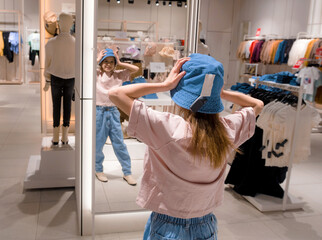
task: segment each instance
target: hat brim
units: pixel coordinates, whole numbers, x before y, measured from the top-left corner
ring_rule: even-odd
[[[102,62],[108,57],[113,57],[115,61],[115,65],[116,63],[116,59],[114,55],[110,54],[107,54],[103,56],[99,63],[100,66]]]

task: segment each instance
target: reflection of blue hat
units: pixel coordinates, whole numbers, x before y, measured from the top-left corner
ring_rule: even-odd
[[[220,96],[221,90],[223,86],[223,80],[224,72],[223,65],[210,56],[196,53],[189,56],[191,59],[184,63],[181,70],[186,72],[185,76],[180,81],[176,88],[171,90],[171,96],[173,101],[178,105],[186,109],[192,110],[194,112],[198,112],[212,114],[221,112],[224,108]]]
[[[105,58],[110,57],[114,57],[115,61],[116,64],[116,58],[112,49],[108,48],[105,49],[106,52],[104,56],[102,58],[99,63],[99,65],[103,62]]]

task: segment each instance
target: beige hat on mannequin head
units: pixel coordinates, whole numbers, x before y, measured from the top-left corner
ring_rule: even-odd
[[[47,11],[43,16],[45,24],[45,28],[48,33],[52,35],[55,35],[57,32],[57,16],[55,12],[51,11]]]
[[[71,14],[63,13],[62,12],[59,16],[58,25],[59,23],[60,32],[69,32],[73,24],[73,18]]]

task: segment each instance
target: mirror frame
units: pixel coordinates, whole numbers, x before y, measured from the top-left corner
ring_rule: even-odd
[[[76,106],[75,110],[76,118],[75,134],[76,144],[76,193],[80,231],[82,235],[107,234],[107,233],[137,231],[143,230],[147,220],[151,212],[147,210],[110,213],[95,213],[95,188],[94,161],[88,161],[95,158],[95,83],[92,79],[96,79],[96,41],[97,31],[96,26],[97,0],[82,0],[76,2],[76,52],[77,54],[75,87],[76,89]],[[198,25],[200,9],[200,0],[187,0],[188,6],[187,11],[186,46],[186,54],[188,55],[197,51],[197,47]],[[87,36],[93,36],[92,38]]]

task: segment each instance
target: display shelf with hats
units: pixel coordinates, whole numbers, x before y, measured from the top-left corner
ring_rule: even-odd
[[[4,48],[0,50],[2,53],[0,56],[4,56],[3,57],[0,62],[0,84],[22,84],[24,80],[23,75],[22,67],[23,63],[23,59],[22,36],[21,12],[17,10],[4,10],[0,9],[0,15],[11,15],[9,19],[14,19],[9,21],[4,21],[0,32],[2,36],[0,36],[0,41],[2,41]],[[11,26],[16,26],[14,28]]]

